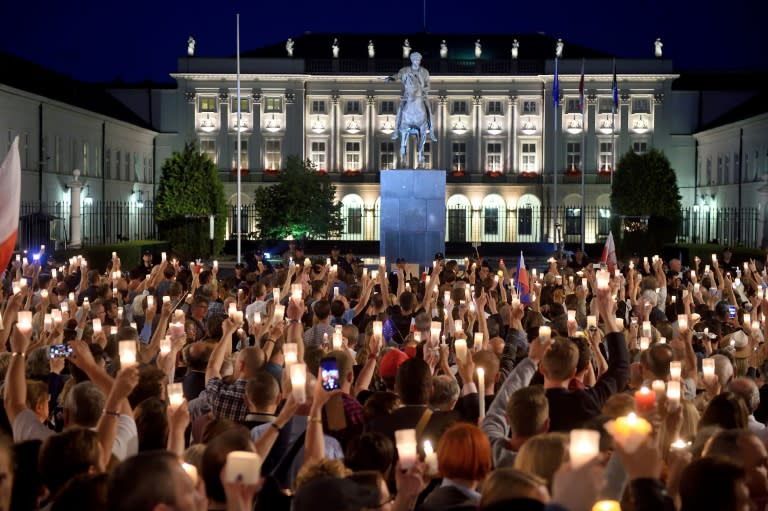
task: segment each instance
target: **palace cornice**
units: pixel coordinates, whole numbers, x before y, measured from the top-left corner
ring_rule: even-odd
[[[307,74],[240,74],[241,82],[248,81],[271,82],[300,81],[320,82],[325,81],[333,81],[339,83],[382,82],[386,75],[329,75]],[[550,83],[554,80],[553,75],[484,75],[480,77],[473,75],[442,75],[436,74],[431,77],[431,82],[442,83]],[[237,78],[237,74],[212,73],[208,74],[194,73],[171,73],[171,77],[177,80],[216,82],[226,81],[235,82]],[[655,82],[678,79],[680,74],[632,74],[622,73],[617,78],[617,82]],[[611,82],[614,77],[610,74],[590,74],[586,76],[586,82]],[[580,75],[576,74],[561,75],[559,77],[560,82],[576,82],[580,81]]]

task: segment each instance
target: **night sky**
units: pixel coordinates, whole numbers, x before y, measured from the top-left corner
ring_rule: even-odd
[[[422,2],[369,0],[265,1],[234,2],[159,0],[87,0],[75,2],[22,0],[4,2],[0,10],[0,49],[85,81],[142,80],[170,81],[168,74],[175,70],[176,58],[185,54],[187,36],[192,35],[197,41],[197,56],[225,57],[235,53],[235,12],[241,13],[241,51],[295,38],[305,32],[346,34],[412,33],[423,31]],[[578,2],[427,0],[427,32],[470,34],[480,37],[485,33],[514,35],[540,32],[563,39],[566,45],[570,42],[626,57],[652,58],[654,38],[661,37],[664,44],[664,57],[672,58],[677,69],[768,69],[768,44],[764,38],[768,4],[765,0],[733,0],[726,2],[682,0],[627,2],[623,0]]]

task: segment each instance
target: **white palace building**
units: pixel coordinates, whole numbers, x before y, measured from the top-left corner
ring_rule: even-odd
[[[217,163],[230,204],[236,204],[236,167],[240,158],[243,205],[251,204],[254,188],[271,184],[290,155],[300,155],[334,179],[345,216],[345,239],[374,240],[378,237],[379,173],[414,163],[398,161],[398,143],[391,138],[400,96],[400,84],[382,80],[406,65],[409,51],[418,51],[431,75],[430,101],[437,142],[427,144],[427,167],[447,171],[447,241],[484,242],[530,242],[554,240],[551,206],[557,206],[565,242],[580,242],[580,218],[585,214],[587,243],[599,243],[608,232],[611,176],[614,164],[626,151],[644,152],[654,147],[664,152],[676,171],[686,217],[683,239],[765,245],[768,161],[768,104],[765,93],[766,73],[742,74],[678,73],[670,59],[654,56],[651,40],[647,59],[623,59],[565,42],[559,63],[560,105],[556,112],[552,96],[556,39],[542,35],[469,36],[424,34],[392,35],[305,35],[241,55],[241,123],[237,123],[236,58],[180,57],[170,86],[120,84],[104,87],[103,95],[119,101],[119,114],[77,104],[69,105],[23,83],[7,83],[0,75],[0,131],[23,135],[25,181],[22,200],[65,201],[72,168],[82,168],[91,200],[152,201],[163,161],[192,138]],[[754,211],[749,224],[736,233],[719,217],[723,207]],[[615,68],[619,94],[618,109],[613,116],[612,82]],[[585,114],[579,110],[579,79],[584,68]],[[244,232],[254,231],[254,219],[245,215]],[[586,211],[582,211],[581,178],[584,182]],[[239,156],[235,148],[238,131],[243,139]]]

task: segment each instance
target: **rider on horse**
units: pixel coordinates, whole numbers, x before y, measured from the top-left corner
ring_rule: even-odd
[[[424,106],[427,113],[430,136],[432,141],[437,141],[433,127],[432,116],[430,106],[427,97],[429,90],[429,83],[430,77],[428,71],[420,66],[422,58],[421,53],[415,52],[410,55],[412,65],[401,68],[397,74],[384,79],[389,82],[399,80],[403,81],[403,96],[397,114],[395,131],[392,136],[393,141],[397,139],[399,135],[401,126],[402,114],[406,101],[406,89],[413,86],[412,83],[418,84],[421,90]]]

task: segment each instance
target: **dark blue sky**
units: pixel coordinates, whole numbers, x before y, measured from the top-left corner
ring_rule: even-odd
[[[0,11],[3,26],[0,36],[0,49],[84,80],[107,81],[119,78],[129,81],[152,80],[169,81],[168,74],[175,70],[176,58],[186,53],[186,39],[191,34],[197,41],[197,56],[225,56],[235,53],[235,12],[241,13],[241,47],[243,51],[294,37],[308,31],[319,33],[406,33],[422,31],[422,2],[369,0],[263,1],[237,2],[230,1],[174,0],[83,0],[75,2],[22,0],[5,2]],[[566,41],[570,42],[627,57],[652,57],[654,38],[662,37],[665,57],[672,58],[677,68],[768,69],[768,45],[765,41],[765,24],[768,17],[768,3],[764,0],[732,0],[728,2],[681,0],[627,2],[623,0],[582,2],[486,0],[427,0],[427,30],[431,32],[471,34],[498,33],[514,34],[543,32]]]

